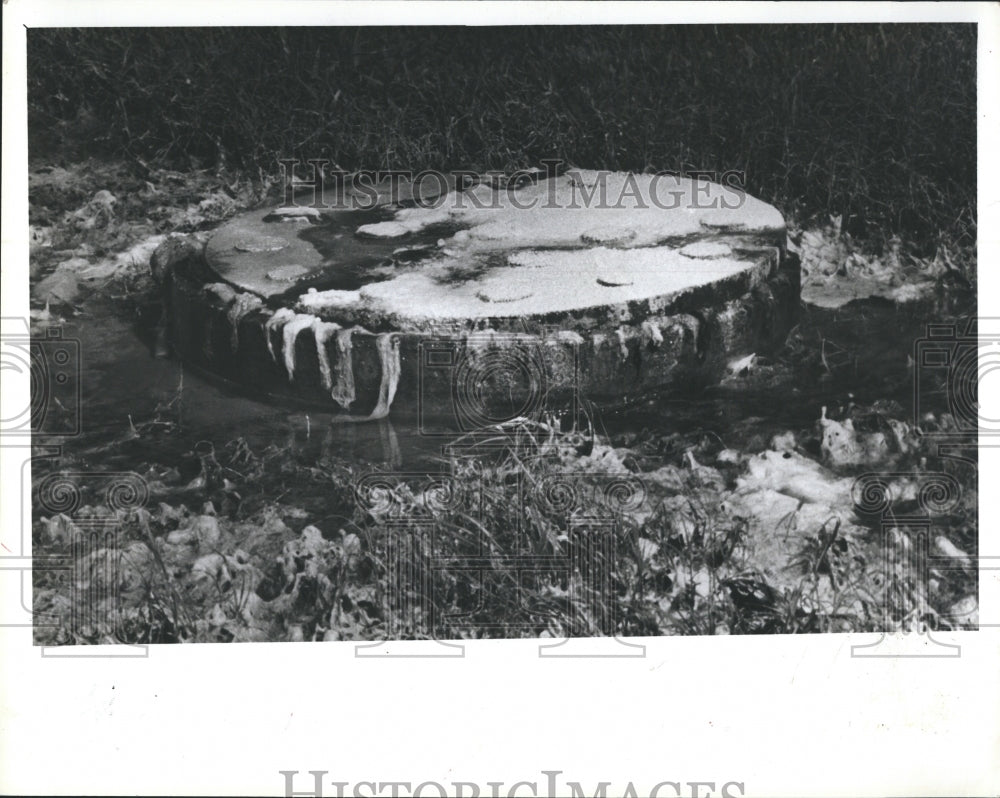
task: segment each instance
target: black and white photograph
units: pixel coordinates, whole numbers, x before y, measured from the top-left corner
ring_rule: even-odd
[[[174,19],[164,6],[4,2],[3,371],[3,649],[17,674],[37,674],[30,701],[69,713],[56,732],[2,692],[13,722],[4,733],[3,794],[189,794],[533,796],[997,795],[997,594],[1000,547],[988,523],[990,437],[1000,429],[989,377],[999,357],[987,258],[997,250],[995,177],[984,170],[997,134],[996,7],[985,4],[777,4],[309,2],[183,5]],[[446,719],[456,700],[472,731],[496,719],[525,742],[494,761]],[[75,746],[74,765],[109,772],[45,772]],[[138,738],[146,723],[160,727],[145,751]],[[214,756],[208,730],[229,739]]]

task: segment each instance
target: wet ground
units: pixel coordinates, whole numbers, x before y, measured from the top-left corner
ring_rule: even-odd
[[[254,452],[270,446],[294,446],[303,457],[333,455],[357,463],[390,463],[395,467],[424,468],[434,461],[442,446],[462,432],[445,406],[436,416],[418,418],[412,408],[395,406],[389,421],[358,425],[332,425],[328,414],[276,406],[249,396],[245,391],[185,368],[178,360],[152,357],[147,328],[153,311],[133,316],[121,304],[100,298],[85,305],[81,314],[65,322],[63,336],[80,340],[82,434],[65,446],[67,455],[103,460],[105,465],[132,471],[151,461],[184,469],[195,467],[196,461],[188,455],[201,439],[219,446],[242,437]],[[930,319],[928,306],[900,306],[874,299],[831,311],[803,306],[799,324],[784,350],[771,359],[760,357],[718,386],[704,390],[650,397],[627,408],[599,410],[582,403],[596,430],[619,446],[656,436],[689,445],[706,436],[717,439],[720,447],[750,450],[765,448],[773,435],[789,430],[799,433],[812,429],[823,405],[834,411],[850,404],[893,403],[898,417],[910,419],[915,375],[910,358]]]

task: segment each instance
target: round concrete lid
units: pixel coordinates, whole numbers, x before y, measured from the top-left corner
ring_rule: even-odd
[[[367,210],[352,209],[350,198],[334,207],[271,208],[240,215],[219,229],[206,245],[207,264],[225,283],[332,321],[358,322],[404,330],[485,319],[576,316],[593,308],[617,307],[643,301],[650,310],[663,310],[676,298],[713,284],[719,286],[719,301],[730,299],[729,284],[743,291],[771,262],[753,251],[784,244],[784,219],[775,208],[730,187],[678,177],[574,170],[527,186],[505,189],[486,185],[425,197],[420,204],[402,207],[387,204],[385,194]]]

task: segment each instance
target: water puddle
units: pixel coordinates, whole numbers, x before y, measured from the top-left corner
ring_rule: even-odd
[[[397,468],[425,468],[436,461],[457,427],[445,408],[438,420],[417,417],[415,409],[393,407],[391,419],[369,424],[333,424],[331,415],[286,408],[253,399],[224,383],[185,368],[179,361],[152,358],[143,319],[138,322],[105,300],[88,304],[83,314],[65,323],[62,335],[80,340],[82,434],[65,445],[65,452],[135,471],[148,463],[195,467],[189,455],[199,441],[210,440],[217,446],[242,438],[254,452],[273,447],[292,447],[305,459],[333,456],[359,464],[387,463]],[[764,448],[774,434],[813,427],[822,406],[841,407],[848,403],[894,402],[908,415],[912,402],[913,370],[909,357],[929,318],[927,308],[903,308],[875,300],[832,311],[803,307],[799,325],[779,360],[752,359],[750,369],[716,387],[634,401],[624,409],[601,411],[586,407],[592,426],[618,446],[649,434],[686,440],[715,435],[724,447],[740,449]]]

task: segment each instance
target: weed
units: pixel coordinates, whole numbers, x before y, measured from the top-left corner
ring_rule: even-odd
[[[249,177],[275,173],[277,157],[321,158],[342,169],[518,169],[552,156],[580,166],[636,170],[745,170],[748,190],[804,220],[840,213],[854,235],[867,228],[892,230],[933,245],[939,234],[967,246],[976,239],[976,34],[974,24],[896,24],[892,25],[787,25],[510,28],[379,28],[37,29],[28,32],[29,118],[32,160],[100,151],[127,158],[140,175],[160,164],[234,169]]]

